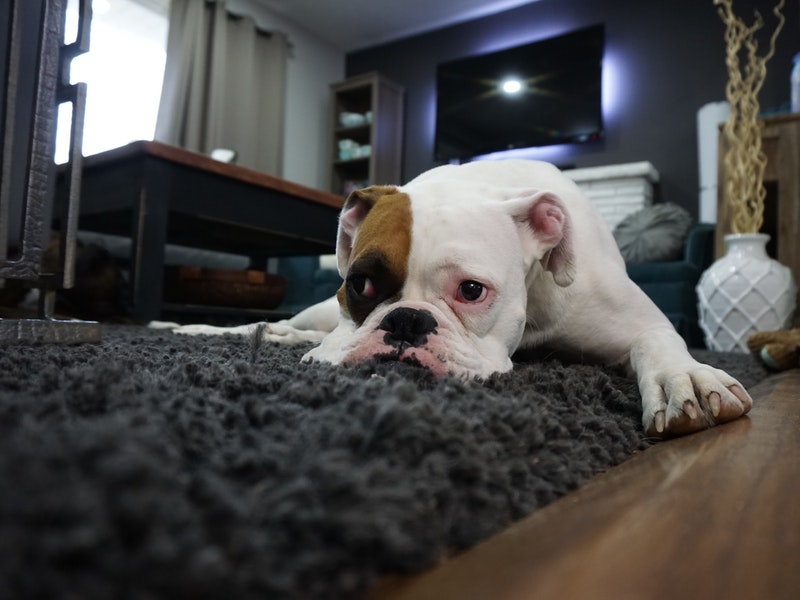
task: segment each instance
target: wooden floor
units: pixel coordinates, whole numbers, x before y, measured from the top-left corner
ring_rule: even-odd
[[[756,403],[749,416],[717,428],[657,445],[590,481],[587,485],[480,545],[420,576],[384,580],[371,595],[372,600],[452,600],[687,599],[738,599],[771,600],[800,598],[800,368],[770,377],[751,391]]]

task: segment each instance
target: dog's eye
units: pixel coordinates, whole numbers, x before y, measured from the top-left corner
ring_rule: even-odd
[[[484,299],[488,292],[484,285],[474,280],[468,280],[460,283],[458,290],[458,299],[463,302],[474,303],[478,302]]]
[[[374,298],[376,295],[376,291],[371,279],[364,275],[352,275],[348,278],[348,282],[352,290],[359,296],[366,298]]]

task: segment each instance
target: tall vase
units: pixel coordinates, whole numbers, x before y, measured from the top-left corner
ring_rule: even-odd
[[[757,331],[767,331],[787,328],[791,326],[797,291],[790,269],[767,256],[765,246],[770,236],[758,234],[726,234],[727,253],[715,262],[703,273],[697,286],[699,321],[708,349],[719,351],[748,352],[747,341],[749,335]]]

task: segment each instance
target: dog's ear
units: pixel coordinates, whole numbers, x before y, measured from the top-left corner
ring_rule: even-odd
[[[520,233],[520,238],[526,258],[531,261],[538,259],[546,270],[550,271],[558,285],[564,287],[570,285],[574,279],[575,271],[573,247],[569,217],[562,201],[555,194],[545,191],[536,191],[509,201],[507,205]]]
[[[339,272],[342,277],[346,276],[348,264],[358,230],[361,224],[378,199],[385,195],[396,192],[396,188],[392,186],[372,186],[367,188],[356,190],[349,194],[340,213],[336,247],[337,261]]]

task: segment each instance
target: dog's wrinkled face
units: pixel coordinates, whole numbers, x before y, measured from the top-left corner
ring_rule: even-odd
[[[345,281],[338,293],[342,316],[338,327],[307,357],[338,364],[350,364],[374,357],[420,364],[438,375],[450,373],[465,377],[482,376],[511,369],[510,356],[519,344],[526,322],[527,291],[526,279],[534,263],[561,242],[566,219],[557,200],[546,194],[532,194],[516,200],[499,202],[471,186],[461,189],[451,183],[444,190],[438,185],[416,186],[412,192],[392,187],[374,187],[351,194],[341,215],[337,252],[338,266]]]

